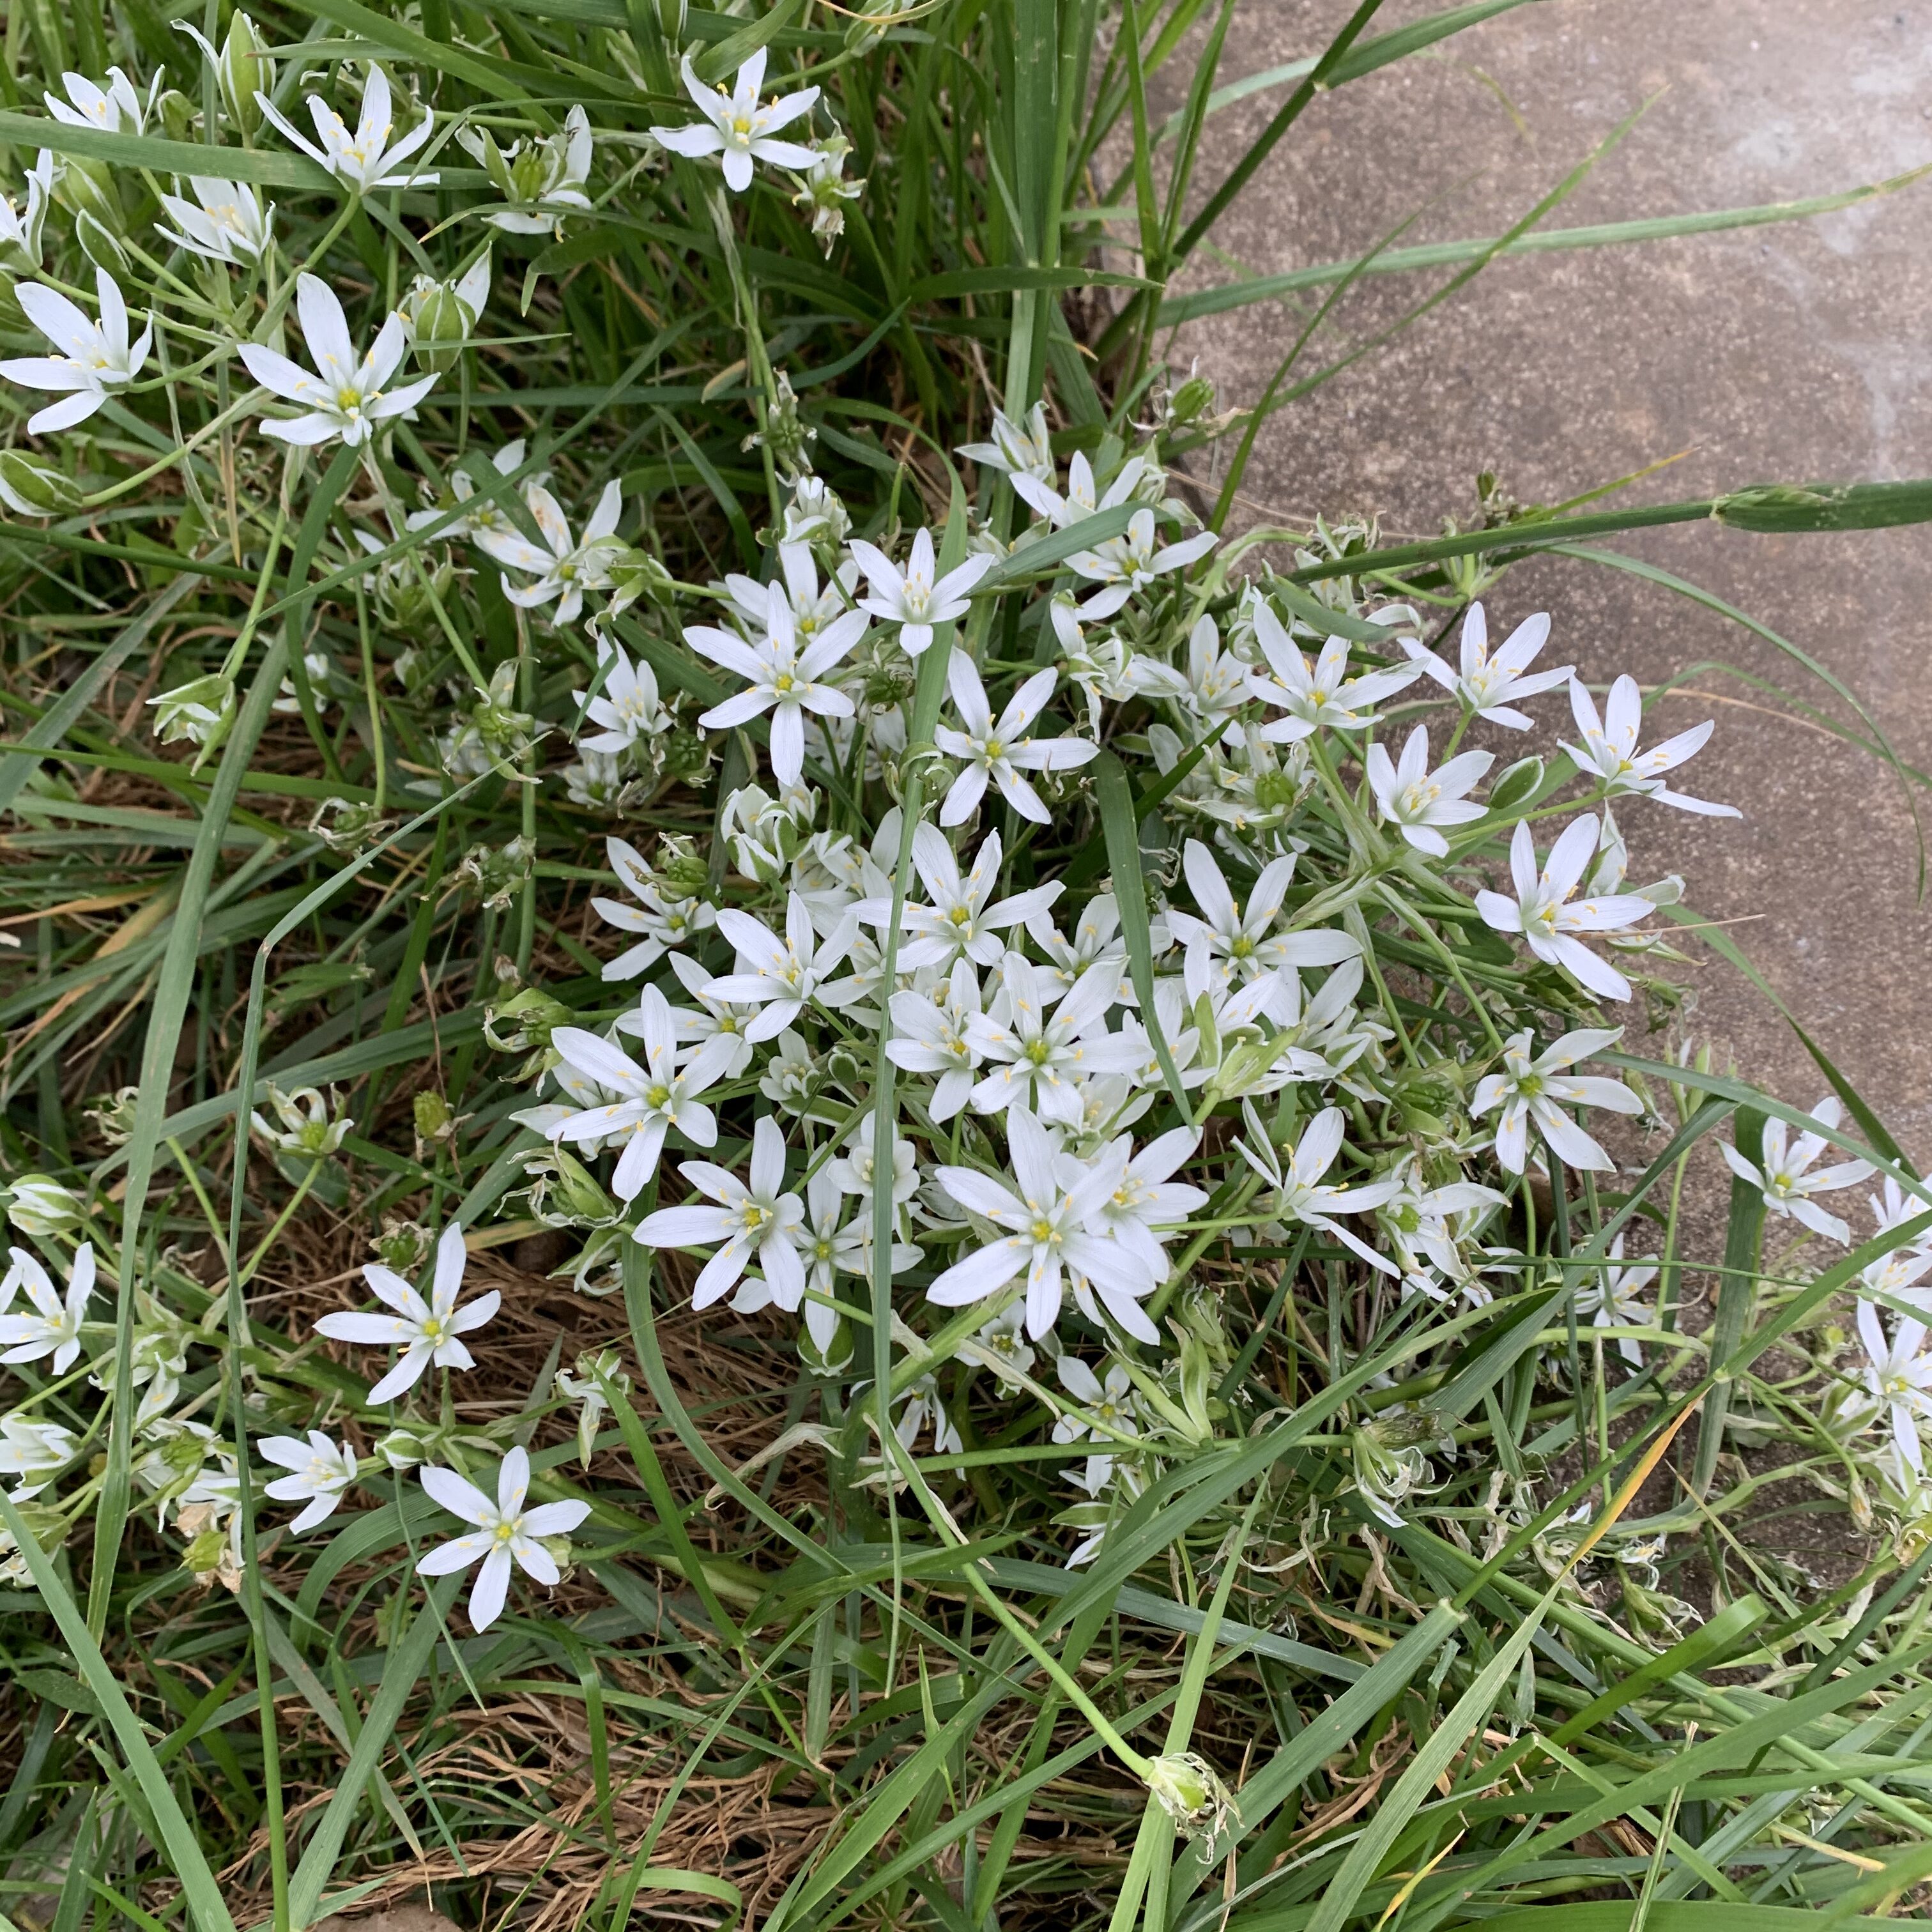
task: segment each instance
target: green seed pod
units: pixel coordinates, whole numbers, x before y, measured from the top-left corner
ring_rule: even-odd
[[[1216,387],[1211,379],[1193,375],[1182,382],[1173,392],[1169,406],[1170,419],[1177,426],[1192,424],[1211,412],[1216,399]]]

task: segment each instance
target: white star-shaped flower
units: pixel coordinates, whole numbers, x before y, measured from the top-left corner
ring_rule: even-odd
[[[267,1460],[292,1472],[266,1484],[265,1493],[277,1501],[304,1501],[307,1504],[289,1526],[298,1534],[316,1527],[334,1512],[345,1490],[356,1479],[358,1466],[355,1453],[346,1441],[338,1444],[321,1430],[311,1430],[306,1439],[293,1436],[262,1438],[256,1445]]]
[[[429,138],[434,129],[434,115],[425,112],[407,134],[392,144],[389,138],[394,126],[390,84],[381,66],[370,62],[355,130],[352,133],[339,114],[316,94],[306,97],[318,139],[313,143],[303,135],[266,94],[257,90],[254,98],[264,115],[298,149],[359,195],[375,189],[434,186],[440,178],[436,170],[396,172]]]
[[[530,609],[557,600],[553,620],[560,626],[573,623],[582,611],[584,592],[608,587],[611,565],[624,547],[615,535],[622,508],[621,486],[615,479],[606,484],[579,540],[574,538],[561,507],[548,490],[532,485],[525,491],[525,501],[543,542],[535,544],[513,527],[478,530],[475,541],[498,563],[534,574],[536,581],[519,587],[503,579],[504,593],[513,604]]]
[[[936,577],[935,553],[931,530],[923,527],[915,535],[906,567],[902,572],[877,546],[856,538],[850,547],[867,579],[869,594],[860,601],[860,608],[884,621],[901,626],[899,643],[908,657],[918,658],[932,645],[938,625],[953,621],[966,614],[970,593],[994,561],[986,555],[971,556],[943,577]]]
[[[940,824],[948,827],[963,823],[978,806],[990,779],[1017,814],[1038,824],[1050,824],[1052,814],[1021,772],[1076,770],[1098,755],[1098,745],[1072,736],[1033,739],[1029,735],[1057,686],[1058,673],[1051,667],[1036,672],[1019,686],[996,722],[977,669],[965,652],[955,650],[948,667],[949,688],[964,730],[940,727],[934,734],[938,748],[964,766],[953,780],[940,808]]]
[[[764,635],[754,643],[716,627],[696,626],[686,628],[683,637],[695,650],[745,679],[748,688],[706,710],[698,721],[705,729],[727,730],[770,712],[770,753],[774,776],[782,787],[796,785],[803,775],[805,712],[848,718],[855,712],[852,698],[823,679],[857,644],[868,626],[864,610],[848,610],[830,623],[801,651],[792,605],[784,584],[775,582],[765,587]]]
[[[96,1264],[91,1243],[83,1243],[76,1250],[64,1299],[58,1292],[46,1270],[32,1253],[17,1246],[10,1250],[10,1267],[0,1286],[0,1309],[8,1308],[17,1289],[24,1289],[35,1311],[32,1315],[0,1313],[0,1363],[24,1363],[50,1356],[52,1373],[63,1375],[80,1354],[80,1332],[95,1280]]]
[[[44,283],[21,281],[13,292],[22,312],[58,352],[50,356],[0,360],[0,376],[28,388],[60,394],[64,398],[38,411],[26,424],[29,434],[40,434],[72,427],[94,414],[113,392],[134,380],[145,362],[152,335],[152,320],[130,345],[128,309],[117,282],[106,270],[96,268],[96,285],[100,320],[96,324],[68,297]]]
[[[1501,1106],[1494,1142],[1498,1162],[1509,1172],[1522,1173],[1528,1156],[1528,1127],[1533,1121],[1556,1160],[1574,1169],[1614,1172],[1615,1163],[1606,1151],[1563,1110],[1570,1106],[1597,1107],[1630,1116],[1642,1112],[1642,1102],[1624,1083],[1606,1077],[1569,1076],[1565,1070],[1606,1048],[1621,1037],[1622,1029],[1581,1029],[1564,1034],[1532,1059],[1530,1031],[1525,1028],[1504,1042],[1504,1071],[1486,1076],[1478,1082],[1471,1106],[1471,1114],[1478,1118]]]
[[[1130,1332],[1151,1342],[1158,1334],[1138,1304],[1157,1286],[1157,1276],[1143,1256],[1091,1225],[1120,1180],[1118,1156],[1083,1162],[1060,1152],[1046,1128],[1027,1111],[1016,1107],[1006,1117],[1012,1188],[974,1168],[942,1166],[936,1176],[946,1193],[961,1207],[1006,1232],[942,1272],[926,1292],[940,1306],[962,1306],[983,1299],[1024,1273],[1027,1333],[1036,1340],[1054,1328],[1061,1309],[1069,1272],[1085,1278],[1108,1311]]]
[[[1244,1101],[1244,1117],[1251,1138],[1236,1142],[1237,1149],[1275,1191],[1269,1205],[1273,1217],[1299,1222],[1330,1234],[1382,1273],[1396,1276],[1400,1269],[1333,1218],[1336,1215],[1367,1214],[1383,1205],[1398,1192],[1401,1184],[1390,1176],[1354,1187],[1341,1187],[1322,1180],[1342,1150],[1346,1118],[1341,1108],[1331,1106],[1314,1115],[1292,1150],[1276,1148],[1252,1102]]]
[[[932,967],[946,970],[962,955],[983,967],[996,964],[1007,950],[1004,933],[1046,913],[1064,890],[1058,880],[993,902],[990,898],[1003,862],[1003,846],[998,832],[988,832],[970,867],[963,873],[950,843],[937,827],[922,821],[915,830],[912,854],[914,866],[930,898],[928,904],[906,903],[902,909],[902,944],[896,958],[899,970],[908,973]],[[891,896],[868,896],[853,908],[862,920],[881,930],[891,921]]]
[[[718,914],[718,928],[736,949],[737,970],[710,982],[706,988],[715,998],[763,1008],[745,1029],[745,1037],[755,1043],[772,1037],[794,1022],[809,1001],[836,1008],[849,1003],[860,991],[850,981],[834,982],[830,976],[848,958],[859,932],[856,912],[850,909],[839,916],[831,933],[821,942],[818,940],[807,903],[795,891],[788,898],[784,938],[781,940],[753,916],[733,908]]]
[[[932,994],[910,988],[894,992],[890,1005],[892,1033],[885,1050],[892,1064],[906,1071],[937,1078],[927,1108],[928,1116],[936,1125],[956,1117],[968,1102],[986,1054],[973,1038],[972,1025],[982,1012],[979,978],[970,958],[956,958],[946,981]]]
[[[1580,681],[1571,680],[1571,709],[1584,743],[1564,746],[1580,772],[1601,778],[1610,796],[1637,794],[1696,815],[1741,817],[1737,808],[1694,798],[1665,787],[1661,775],[1686,761],[1706,743],[1714,730],[1714,721],[1707,721],[1641,752],[1636,746],[1642,723],[1642,692],[1634,678],[1620,675],[1610,688],[1600,718],[1592,697]]]
[[[1439,827],[1468,824],[1484,817],[1486,808],[1466,796],[1493,764],[1493,754],[1482,751],[1465,752],[1430,770],[1427,728],[1418,724],[1405,742],[1399,761],[1391,761],[1384,746],[1372,743],[1366,754],[1366,776],[1379,814],[1412,848],[1438,857],[1448,855],[1448,844]]]
[[[1180,572],[1208,552],[1220,539],[1215,531],[1204,530],[1180,542],[1156,548],[1156,519],[1153,508],[1144,507],[1133,513],[1125,534],[1104,540],[1093,548],[1077,552],[1066,560],[1068,569],[1102,586],[1079,608],[1082,616],[1094,621],[1119,612],[1132,596],[1161,576]]]
[[[1805,1129],[1793,1141],[1785,1121],[1769,1118],[1763,1127],[1761,1162],[1754,1163],[1729,1143],[1720,1143],[1720,1152],[1737,1177],[1761,1190],[1766,1208],[1774,1214],[1793,1219],[1844,1246],[1850,1244],[1848,1223],[1819,1206],[1812,1196],[1846,1188],[1868,1178],[1874,1172],[1870,1163],[1857,1159],[1813,1172],[1813,1163],[1832,1144],[1826,1136]],[[1841,1124],[1844,1108],[1835,1095],[1822,1099],[1813,1109],[1814,1117],[1826,1127],[1835,1130]]]
[[[553,1030],[551,1044],[566,1062],[617,1099],[560,1120],[550,1131],[550,1138],[623,1145],[611,1185],[620,1200],[632,1201],[656,1170],[665,1136],[674,1128],[696,1146],[710,1148],[718,1137],[712,1110],[695,1097],[721,1078],[734,1048],[728,1039],[706,1043],[680,1066],[676,1020],[662,990],[652,985],[645,988],[628,1029],[640,1040],[643,1065],[609,1041],[579,1028],[560,1027]]]
[[[146,116],[158,95],[163,76],[158,71],[150,82],[147,99],[144,102],[122,69],[116,66],[108,68],[108,84],[105,88],[76,72],[64,72],[62,80],[68,98],[64,101],[50,92],[44,92],[44,101],[52,118],[68,125],[139,135],[145,130]]]
[[[1167,927],[1186,949],[1185,980],[1190,1004],[1214,987],[1239,988],[1297,968],[1334,965],[1358,956],[1358,942],[1344,932],[1321,927],[1275,935],[1273,932],[1296,866],[1294,855],[1270,861],[1257,878],[1244,909],[1238,906],[1220,866],[1208,845],[1190,838],[1184,846],[1183,869],[1200,911],[1197,916],[1170,904],[1166,912]],[[1290,995],[1285,986],[1272,986],[1261,1009],[1286,1024]]]
[[[758,98],[766,66],[766,51],[760,47],[740,66],[729,92],[721,85],[708,88],[698,80],[688,54],[680,68],[684,86],[706,120],[680,127],[655,126],[650,130],[656,140],[670,151],[692,159],[718,154],[727,186],[734,192],[742,192],[751,184],[754,160],[794,170],[808,170],[816,158],[812,148],[796,142],[775,139],[779,130],[810,112],[820,92],[815,86],[760,104]]]
[[[804,1205],[797,1193],[784,1191],[785,1156],[783,1132],[768,1114],[755,1122],[748,1182],[711,1162],[680,1162],[680,1173],[715,1205],[693,1202],[656,1210],[638,1226],[634,1238],[647,1246],[681,1249],[718,1245],[694,1283],[692,1306],[701,1311],[731,1292],[746,1266],[756,1260],[776,1305],[789,1311],[797,1310],[803,1300],[806,1276],[802,1251],[808,1244]]]
[[[438,1240],[430,1297],[426,1299],[393,1270],[380,1264],[365,1264],[362,1272],[369,1289],[395,1312],[388,1316],[347,1311],[326,1314],[314,1324],[317,1332],[333,1339],[364,1345],[395,1346],[402,1351],[392,1368],[368,1393],[370,1407],[392,1401],[414,1385],[430,1365],[467,1370],[475,1360],[460,1337],[489,1322],[500,1306],[500,1294],[494,1289],[459,1308],[458,1303],[467,1258],[463,1228],[452,1222]]]
[[[37,1420],[21,1412],[0,1417],[0,1474],[20,1479],[9,1496],[16,1504],[40,1494],[58,1472],[74,1460],[79,1445],[72,1432],[60,1424]]]
[[[1856,1317],[1860,1337],[1868,1357],[1865,1378],[1872,1402],[1886,1412],[1898,1454],[1916,1475],[1924,1474],[1921,1424],[1932,1420],[1932,1354],[1925,1352],[1926,1324],[1913,1319],[1901,1319],[1892,1340],[1887,1342],[1876,1310],[1869,1301],[1860,1301]]]
[[[1631,989],[1625,976],[1581,943],[1578,934],[1617,932],[1636,923],[1653,910],[1652,901],[1636,894],[1616,894],[1571,899],[1599,845],[1598,819],[1591,814],[1573,821],[1558,837],[1539,873],[1532,835],[1526,823],[1518,822],[1511,838],[1510,865],[1515,898],[1490,890],[1477,892],[1474,903],[1484,922],[1496,932],[1523,939],[1537,958],[1563,968],[1587,989],[1605,999],[1628,1000]]]
[[[466,1606],[472,1628],[479,1632],[495,1622],[504,1606],[514,1564],[546,1586],[556,1584],[561,1574],[544,1540],[567,1535],[589,1516],[590,1504],[577,1499],[528,1506],[530,1466],[527,1450],[518,1445],[509,1450],[499,1468],[494,1502],[455,1471],[433,1465],[424,1467],[418,1477],[424,1492],[445,1510],[476,1526],[473,1531],[428,1551],[417,1562],[418,1574],[435,1576],[454,1574],[482,1559],[482,1564]]]
[[[640,658],[634,664],[622,650],[600,638],[597,648],[599,667],[608,666],[601,692],[587,700],[580,698],[586,721],[603,728],[598,732],[578,739],[584,751],[615,756],[643,740],[669,730],[674,720],[662,704],[656,676],[650,664]]]
[[[257,260],[272,238],[269,223],[274,212],[272,203],[265,212],[254,188],[248,184],[220,178],[193,176],[189,181],[196,200],[193,204],[179,196],[163,194],[158,198],[176,226],[172,230],[154,224],[164,238],[206,260],[232,264]]]
[[[1358,731],[1375,722],[1374,706],[1412,683],[1420,671],[1415,665],[1350,674],[1350,641],[1340,636],[1330,636],[1312,666],[1268,604],[1257,599],[1252,607],[1256,640],[1274,676],[1250,674],[1250,694],[1288,715],[1262,726],[1259,736],[1270,742],[1294,742],[1312,735],[1318,728]]]
[[[1460,634],[1459,668],[1453,670],[1440,656],[1413,640],[1403,640],[1403,648],[1417,667],[1460,700],[1474,716],[1513,730],[1528,730],[1533,722],[1527,714],[1512,707],[1515,701],[1555,688],[1570,680],[1573,668],[1568,666],[1532,674],[1527,670],[1548,639],[1551,625],[1546,614],[1538,614],[1525,620],[1492,656],[1489,648],[1486,613],[1480,602],[1470,606]]]
[[[304,406],[307,413],[292,418],[263,418],[262,434],[297,446],[315,446],[338,438],[352,448],[368,442],[379,423],[406,413],[429,392],[436,379],[432,374],[392,389],[386,387],[406,352],[406,339],[401,318],[393,312],[386,318],[364,356],[356,355],[341,304],[326,284],[306,272],[298,278],[296,304],[314,371],[262,345],[249,342],[240,344],[240,355],[254,380],[275,394]]]

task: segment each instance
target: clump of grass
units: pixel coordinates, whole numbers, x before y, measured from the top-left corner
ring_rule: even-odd
[[[300,1928],[424,1897],[464,1928],[904,1925],[1432,1932],[1548,1904],[1622,1931],[1762,1932],[1792,1909],[1889,1912],[1926,1874],[1923,1278],[1932,1265],[1932,1194],[1826,1056],[1808,1114],[1712,1065],[1682,1028],[1675,945],[1741,955],[1641,868],[1648,816],[1681,808],[1690,740],[1639,750],[1634,692],[1578,692],[1508,580],[1521,557],[1673,520],[1786,533],[1925,520],[1932,485],[1747,489],[1704,503],[1498,509],[1476,530],[1396,546],[1361,524],[1234,534],[1226,524],[1262,421],[1373,345],[1341,333],[1361,274],[1436,272],[1412,320],[1505,251],[1629,238],[1547,227],[1580,168],[1502,235],[1173,295],[1218,219],[1312,104],[1504,10],[1465,7],[1380,32],[1372,0],[1272,86],[1279,108],[1226,179],[1196,178],[1232,8],[1015,1],[719,13],[595,0],[296,4],[192,23],[83,1],[20,10],[5,40],[7,396],[20,405],[1,458],[5,1211],[0,1907],[20,1928]],[[1232,408],[1161,358],[1180,320],[1316,290],[1265,392]],[[1843,1554],[1822,1578],[1792,1558],[1783,1517],[1824,1509]],[[1682,1210],[1688,1184],[1728,1159],[1730,1209],[1712,1243]],[[1683,231],[1803,216],[1903,184],[1682,221]],[[1844,736],[1918,783],[1846,691]]]

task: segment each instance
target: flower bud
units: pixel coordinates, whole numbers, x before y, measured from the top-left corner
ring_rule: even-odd
[[[712,749],[708,740],[701,734],[683,728],[675,728],[660,740],[664,770],[669,777],[688,785],[694,785],[704,780],[712,760]]]
[[[830,1340],[822,1346],[807,1327],[801,1327],[796,1340],[800,1360],[811,1373],[828,1376],[841,1374],[850,1365],[855,1351],[850,1325],[842,1316],[838,1318]]]
[[[88,260],[97,268],[120,280],[128,279],[132,273],[130,262],[118,238],[88,210],[83,208],[76,215],[76,237]]]
[[[105,163],[70,155],[56,177],[53,198],[77,217],[86,213],[111,230],[122,226],[122,213],[112,173]]]
[[[412,1118],[416,1138],[419,1145],[433,1145],[452,1138],[454,1127],[454,1114],[446,1098],[436,1090],[425,1089],[414,1095],[412,1103]]]
[[[197,1576],[206,1577],[219,1570],[227,1549],[228,1538],[224,1532],[212,1526],[202,1529],[188,1544],[183,1553],[182,1566]]]
[[[659,558],[646,550],[634,548],[620,551],[607,566],[611,592],[599,622],[612,622],[641,598],[667,608],[675,606],[676,580]]]
[[[45,1174],[28,1174],[11,1184],[7,1219],[17,1231],[38,1239],[80,1226],[83,1218],[78,1199],[70,1190]]]
[[[248,14],[238,10],[232,16],[228,32],[217,62],[217,82],[230,119],[247,135],[254,135],[265,119],[256,94],[273,94],[277,66],[265,52],[265,44]]]
[[[44,518],[70,512],[80,507],[82,494],[76,482],[51,464],[17,449],[0,450],[0,500],[18,515]]]
[[[178,141],[188,140],[193,134],[196,112],[194,104],[182,92],[170,88],[161,94],[157,105],[163,133],[169,138]]]
[[[688,841],[666,838],[661,845],[656,871],[669,896],[680,898],[694,898],[705,893],[709,888],[709,867]]]
[[[521,1052],[533,1048],[548,1048],[554,1028],[573,1023],[576,1017],[572,1010],[536,987],[528,987],[486,1008],[483,1026],[484,1036],[493,1048],[502,1052]]]
[[[374,1451],[391,1471],[400,1472],[419,1465],[427,1459],[430,1447],[420,1432],[406,1427],[392,1429],[377,1440]]]
[[[488,248],[461,278],[442,283],[418,274],[400,310],[405,332],[421,365],[441,374],[455,364],[463,344],[473,334],[490,286],[490,256]]]
[[[541,1218],[553,1226],[607,1226],[618,1219],[618,1206],[586,1166],[559,1144],[550,1150],[552,1168]]]
[[[688,0],[656,0],[656,11],[658,25],[668,43],[674,48],[681,50],[684,45],[688,21]]]
[[[1541,786],[1544,775],[1544,760],[1534,754],[1510,764],[1493,780],[1486,803],[1491,812],[1509,812],[1533,799]]]

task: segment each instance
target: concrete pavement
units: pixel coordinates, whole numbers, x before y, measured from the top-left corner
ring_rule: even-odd
[[[1246,521],[1372,510],[1388,536],[1436,534],[1444,515],[1475,520],[1474,476],[1492,467],[1520,499],[1553,502],[1682,452],[1630,500],[1692,499],[1750,483],[1932,474],[1932,396],[1924,340],[1932,298],[1932,181],[1853,210],[1801,223],[1626,248],[1505,260],[1394,342],[1286,410],[1264,428],[1244,494]],[[1214,237],[1245,269],[1259,274],[1358,255],[1419,209],[1405,242],[1500,232],[1646,100],[1642,118],[1548,224],[1557,226],[1799,199],[1888,177],[1932,159],[1932,4],[1927,0],[1740,0],[1720,8],[1662,0],[1534,0],[1437,48],[1317,100]],[[1696,907],[1727,928],[1921,1161],[1932,1159],[1932,1040],[1923,991],[1932,916],[1916,896],[1917,845],[1898,779],[1745,682],[1711,669],[1658,706],[1662,730],[1716,717],[1716,740],[1684,774],[1684,789],[1741,806],[1743,821],[1698,820],[1634,801],[1620,816],[1637,879],[1681,871]],[[1700,524],[1621,539],[1617,547],[1702,584],[1824,662],[1868,702],[1906,758],[1932,769],[1932,534],[1922,528],[1840,536],[1758,538]],[[1847,717],[1828,692],[1766,641],[1685,600],[1604,567],[1552,559],[1518,567],[1487,595],[1493,633],[1539,608],[1554,616],[1551,662],[1573,662],[1594,682],[1628,669],[1648,685],[1698,664],[1729,664]],[[1699,964],[1688,1030],[1785,1099],[1808,1106],[1825,1088],[1784,1022],[1726,967]],[[1277,304],[1190,326],[1173,350],[1219,380],[1223,404],[1252,400],[1300,327],[1301,313]],[[1241,0],[1224,80],[1318,50],[1348,10],[1340,0]],[[1384,277],[1352,296],[1311,350],[1324,361],[1397,317],[1435,279]],[[1279,89],[1219,116],[1196,181],[1211,187],[1280,104]],[[1406,0],[1384,8],[1376,31],[1432,10]],[[1567,725],[1567,705],[1552,697],[1534,708]]]

